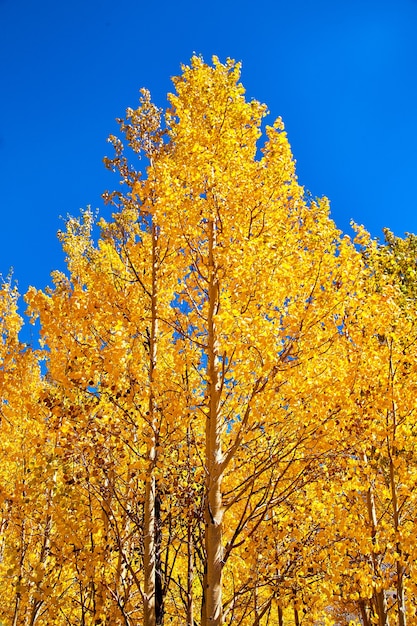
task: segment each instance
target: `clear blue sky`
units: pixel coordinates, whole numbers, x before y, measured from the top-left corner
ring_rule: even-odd
[[[148,86],[156,103],[165,107],[165,95],[171,88],[170,80],[196,51],[209,61],[214,54],[243,61],[242,79],[249,97],[267,103],[272,117],[283,116],[297,164],[299,180],[314,196],[327,195],[338,227],[348,232],[350,218],[365,225],[376,237],[385,225],[396,233],[417,232],[417,0],[211,0],[142,1],[138,0],[0,0],[0,208],[1,212],[0,273],[6,275],[12,265],[21,293],[31,284],[43,289],[50,281],[50,271],[63,267],[63,256],[55,233],[62,225],[59,216],[78,213],[82,206],[102,207],[101,192],[118,187],[118,179],[103,168],[102,157],[112,152],[105,138],[117,129],[114,119],[137,104],[139,87]]]

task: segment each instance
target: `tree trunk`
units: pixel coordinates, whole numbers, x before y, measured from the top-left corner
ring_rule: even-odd
[[[207,558],[204,564],[203,579],[203,583],[201,603],[201,626],[207,626],[207,613],[206,608],[207,586]]]
[[[375,605],[378,615],[378,622],[379,626],[389,626],[389,621],[387,604],[385,590],[381,589],[382,590],[374,592]],[[368,516],[371,527],[371,531],[372,543],[375,544],[376,540],[377,527],[378,523],[374,495],[372,485],[370,485],[367,491],[367,502]],[[374,571],[377,576],[380,576],[379,558],[375,552],[372,553],[372,562]],[[363,455],[363,460],[365,464],[368,462],[366,454]]]
[[[401,524],[396,481],[394,460],[393,458],[397,453],[396,437],[397,433],[397,411],[394,393],[395,373],[395,369],[392,358],[392,341],[390,344],[390,372],[391,394],[391,409],[388,414],[388,417],[392,417],[392,443],[387,435],[387,444],[389,461],[390,486],[395,536],[398,538]],[[406,626],[406,611],[404,582],[405,567],[401,564],[402,548],[400,541],[396,541],[396,551],[398,555],[396,562],[396,582],[397,596],[398,618],[398,626]]]
[[[186,606],[187,614],[187,626],[194,626],[194,622],[193,589],[194,567],[193,558],[193,542],[192,525],[192,521],[190,513],[188,515],[187,540],[187,608]]]
[[[359,603],[360,611],[363,624],[363,626],[371,626],[371,624],[368,607],[366,602],[362,599]]]
[[[155,565],[156,569],[155,574],[155,613],[157,626],[161,626],[163,624],[164,612],[164,595],[162,569],[161,553],[162,533],[161,506],[161,497],[158,491],[158,487],[156,484],[155,507]]]
[[[214,257],[214,251],[216,244],[214,221],[210,220],[209,225],[209,253],[208,264],[209,275],[208,298],[208,319],[207,378],[208,408],[206,426],[206,487],[205,520],[206,530],[205,541],[207,565],[206,598],[206,626],[221,626],[223,622],[222,595],[222,577],[223,557],[222,534],[223,517],[222,494],[222,426],[220,412],[220,389],[221,385],[216,332],[215,317],[219,304],[219,286]]]
[[[294,620],[295,626],[300,626],[300,622],[298,610],[294,605]]]
[[[152,281],[151,304],[151,327],[149,333],[149,399],[148,406],[149,434],[147,455],[148,459],[148,473],[145,492],[144,517],[144,626],[156,626],[156,520],[155,516],[156,506],[156,483],[154,473],[157,454],[157,427],[156,404],[154,385],[154,375],[157,358],[157,336],[158,330],[157,307],[157,281],[158,257],[158,235],[157,228],[153,224],[152,229]]]
[[[187,595],[186,604],[187,620],[187,626],[194,626],[194,600],[193,591],[194,569],[194,551],[193,528],[194,514],[192,493],[191,488],[192,474],[190,454],[191,438],[190,425],[187,428],[187,484],[188,488],[187,505]]]
[[[406,626],[406,610],[405,599],[404,580],[405,568],[400,561],[402,553],[402,548],[399,540],[396,544],[396,551],[398,555],[396,562],[396,584],[397,596],[398,618],[398,626]],[[395,536],[398,537],[400,526],[400,517],[398,504],[397,491],[395,481],[395,471],[391,448],[389,445],[390,489],[391,487],[391,499],[393,512]]]
[[[39,558],[39,564],[44,564],[48,555],[50,547],[50,541],[52,526],[52,517],[51,512],[54,488],[54,487],[48,488],[46,503],[47,501],[47,507],[44,528],[44,535]],[[29,626],[34,626],[37,620],[41,608],[44,603],[43,599],[35,600],[32,599],[32,609],[29,622]],[[55,469],[52,480],[52,484],[55,486],[56,482],[57,472]]]
[[[155,521],[155,479],[152,474],[147,480],[145,495],[144,530],[144,626],[156,626],[155,605],[155,574],[156,570],[155,563],[155,537],[154,533]]]
[[[23,519],[21,523],[20,544],[20,553],[19,566],[18,585],[16,586],[15,603],[14,612],[12,626],[16,626],[18,625],[20,609],[21,599],[21,594],[20,587],[23,577],[23,565],[26,551],[25,540],[26,542],[25,523]]]

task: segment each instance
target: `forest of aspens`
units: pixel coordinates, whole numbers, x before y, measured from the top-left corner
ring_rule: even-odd
[[[193,59],[174,80],[167,111],[158,109],[143,89],[137,109],[128,108],[104,165],[116,173],[115,189],[102,194],[112,216],[107,221],[87,209],[78,217],[68,217],[60,236],[68,270],[52,273],[52,288],[28,290],[23,309],[40,330],[40,342],[32,346],[18,340],[23,320],[17,309],[19,296],[11,278],[0,285],[0,547],[0,626],[223,626],[355,625],[402,626],[417,624],[417,328],[416,303],[417,237],[407,233],[403,239],[386,230],[383,243],[371,238],[364,227],[354,225],[353,237],[342,234],[330,217],[327,199],[311,199],[297,180],[294,161],[281,119],[265,126],[266,106],[245,99],[238,63]]]

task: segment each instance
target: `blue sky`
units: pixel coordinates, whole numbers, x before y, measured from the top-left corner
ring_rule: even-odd
[[[55,233],[62,225],[61,216],[78,214],[81,207],[102,208],[101,192],[118,187],[117,177],[107,172],[102,163],[103,156],[112,154],[106,137],[118,129],[114,119],[137,104],[139,87],[148,87],[157,105],[166,106],[165,94],[171,90],[170,77],[180,73],[180,63],[187,63],[194,52],[209,60],[213,54],[243,61],[242,79],[249,97],[267,103],[272,119],[282,115],[296,160],[299,181],[315,196],[327,195],[331,201],[332,215],[340,229],[348,232],[350,219],[363,224],[377,237],[386,225],[398,235],[417,231],[417,195],[414,188],[417,172],[417,0],[247,0],[177,1],[91,0],[0,0],[0,183],[1,187],[0,273],[7,275],[11,266],[22,293],[30,284],[43,289],[50,281],[50,271],[63,268],[63,255]]]

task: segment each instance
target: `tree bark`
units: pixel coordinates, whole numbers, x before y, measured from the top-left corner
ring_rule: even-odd
[[[215,316],[219,305],[219,286],[214,257],[216,242],[215,224],[212,219],[209,223],[209,244],[208,264],[209,275],[208,298],[208,331],[207,378],[208,408],[206,424],[206,464],[205,541],[207,565],[206,596],[206,626],[219,626],[223,625],[222,588],[223,549],[222,542],[223,509],[222,502],[222,427],[220,411],[220,397],[221,379],[218,355],[218,346],[216,334]]]
[[[363,626],[371,626],[369,611],[367,604],[363,599],[359,603],[360,611],[363,624]]]
[[[154,533],[155,519],[155,513],[154,509],[155,499],[155,477],[152,475],[148,477],[146,486],[145,497],[144,530],[144,626],[156,626],[155,605],[155,574],[156,570],[155,563],[155,537]]]
[[[298,610],[294,605],[294,622],[295,626],[300,626],[300,622]]]
[[[389,621],[387,603],[385,591],[386,590],[382,589],[379,591],[375,591],[374,594],[375,604],[378,615],[378,622],[379,626],[389,626]],[[373,489],[371,484],[366,493],[367,501],[368,516],[371,526],[371,531],[372,543],[376,544],[376,536],[378,523]],[[372,558],[372,562],[374,571],[377,576],[380,576],[379,560],[377,554],[373,551]],[[363,460],[366,465],[368,461],[366,454],[363,455]]]
[[[161,496],[158,491],[158,487],[156,483],[155,508],[155,569],[156,567],[155,576],[155,613],[157,626],[161,626],[163,624],[164,612],[164,595],[162,569],[161,551],[162,535],[161,504]]]
[[[194,598],[193,591],[194,569],[194,550],[193,527],[193,523],[194,519],[191,486],[192,474],[190,456],[190,445],[191,438],[190,427],[187,427],[187,473],[188,491],[187,502],[187,604],[186,608],[187,614],[187,626],[194,626]]]
[[[396,583],[397,597],[398,619],[398,626],[406,626],[406,609],[405,596],[404,581],[405,567],[401,564],[400,560],[402,553],[402,548],[399,540],[396,544],[396,551],[398,555],[396,562]],[[390,449],[390,476],[391,496],[393,511],[395,536],[398,536],[400,525],[400,519],[397,494],[395,482],[395,469]]]
[[[147,455],[148,459],[148,476],[146,482],[144,512],[144,626],[156,626],[156,519],[155,515],[156,507],[156,484],[154,472],[157,458],[157,428],[156,403],[154,385],[154,376],[157,359],[157,336],[158,330],[157,307],[157,284],[158,254],[158,233],[156,225],[152,225],[152,281],[151,304],[151,327],[149,333],[149,381],[148,422],[149,435]]]
[[[194,567],[193,558],[193,546],[192,521],[190,518],[190,512],[189,514],[187,532],[187,608],[186,606],[187,614],[187,626],[194,626],[194,613],[193,590]]]
[[[395,472],[394,457],[397,453],[396,438],[397,432],[397,410],[394,393],[395,375],[395,368],[393,364],[392,353],[392,341],[390,347],[390,372],[391,394],[391,410],[388,416],[391,416],[393,421],[392,426],[392,444],[389,437],[387,437],[387,444],[389,460],[389,469],[391,497],[395,536],[398,537],[401,523]],[[400,561],[402,554],[402,548],[401,544],[398,540],[396,543],[396,551],[398,555],[396,562],[396,584],[397,594],[398,626],[406,626],[406,610],[404,581],[405,567]]]

